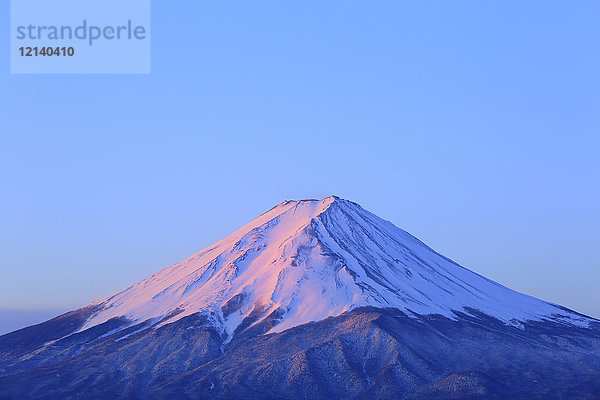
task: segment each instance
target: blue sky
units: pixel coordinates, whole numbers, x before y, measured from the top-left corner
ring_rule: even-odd
[[[285,199],[318,198],[333,194],[349,199],[403,228],[462,265],[515,289],[600,318],[600,160],[599,3],[555,1],[421,2],[293,1],[215,2],[211,1],[152,2],[152,73],[148,75],[9,75],[8,29],[0,30],[0,113],[1,119],[0,174],[0,309],[71,309],[120,289],[207,246]],[[0,14],[8,21],[8,2],[1,2]]]

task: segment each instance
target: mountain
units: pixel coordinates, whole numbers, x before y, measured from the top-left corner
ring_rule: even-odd
[[[117,293],[46,322],[0,337],[0,398],[216,398],[299,399],[312,398],[376,399],[416,398],[598,398],[600,394],[600,322],[560,306],[518,293],[456,264],[397,227],[349,201],[333,196],[323,200],[285,201],[212,246]]]

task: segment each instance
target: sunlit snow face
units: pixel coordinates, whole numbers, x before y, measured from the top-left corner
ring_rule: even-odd
[[[158,272],[147,279],[99,302],[103,309],[90,319],[82,329],[96,325],[114,317],[121,316],[131,319],[132,323],[151,320],[164,325],[196,312],[207,315],[219,329],[229,337],[246,318],[254,325],[268,318],[273,322],[269,332],[278,332],[307,322],[321,320],[361,306],[392,307],[418,314],[438,314],[455,319],[455,311],[465,312],[465,308],[475,309],[511,324],[519,325],[520,320],[561,317],[572,323],[586,323],[585,319],[576,316],[555,306],[513,291],[468,270],[438,254],[404,231],[366,211],[354,203],[334,197],[319,200],[283,202],[229,236],[178,264]]]

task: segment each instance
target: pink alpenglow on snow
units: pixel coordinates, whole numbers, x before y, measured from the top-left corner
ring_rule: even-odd
[[[115,317],[126,317],[133,324],[148,320],[157,322],[157,327],[196,313],[205,314],[221,332],[231,338],[236,328],[249,316],[255,324],[266,318],[272,318],[274,322],[268,333],[284,331],[295,326],[337,315],[361,306],[399,309],[410,315],[438,314],[454,319],[458,313],[468,313],[477,310],[516,327],[526,320],[553,320],[569,325],[587,326],[588,319],[561,307],[514,291],[462,267],[436,252],[403,230],[365,210],[355,203],[333,196],[320,200],[284,201],[225,238],[181,262],[160,271],[140,282],[93,304],[99,309],[79,331],[85,330]]]

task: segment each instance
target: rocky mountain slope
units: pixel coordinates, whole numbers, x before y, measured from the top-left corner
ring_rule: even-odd
[[[598,398],[600,391],[600,324],[594,319],[511,290],[462,267],[440,255],[409,234],[347,200],[331,196],[322,200],[285,201],[224,239],[185,260],[115,294],[47,322],[0,337],[0,398],[216,398],[329,398]]]

